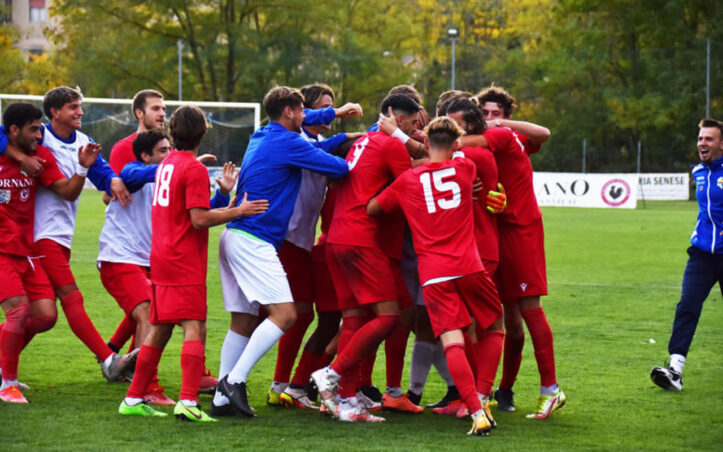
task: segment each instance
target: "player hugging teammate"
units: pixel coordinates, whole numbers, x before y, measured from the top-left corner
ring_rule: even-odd
[[[118,411],[124,415],[165,417],[149,404],[173,403],[158,386],[157,365],[175,324],[185,329],[181,355],[182,387],[173,413],[182,420],[208,422],[219,416],[256,417],[247,397],[246,383],[255,364],[278,341],[277,367],[267,397],[268,404],[320,410],[343,422],[379,422],[385,419],[370,412],[382,409],[418,414],[427,373],[433,363],[450,388],[445,398],[433,405],[434,413],[473,418],[469,434],[486,435],[496,426],[491,407],[513,412],[512,387],[520,364],[525,322],[531,337],[542,380],[537,409],[527,417],[543,420],[566,403],[557,384],[551,331],[539,301],[547,292],[542,222],[532,186],[531,156],[550,135],[545,127],[509,119],[515,99],[496,86],[475,95],[459,91],[444,92],[437,103],[437,118],[430,122],[417,91],[407,84],[393,88],[381,103],[379,121],[366,132],[323,137],[333,119],[363,114],[357,103],[334,108],[334,91],[322,83],[301,88],[275,87],[266,94],[263,104],[270,121],[252,135],[236,185],[236,198],[226,207],[236,176],[233,164],[227,164],[215,199],[209,202],[208,172],[196,158],[206,127],[204,113],[195,106],[181,106],[170,119],[170,144],[163,130],[165,114],[161,95],[145,89],[132,107],[139,122],[139,131],[122,142],[127,155],[115,151],[112,160],[132,194],[104,161],[93,163],[83,148],[67,171],[88,176],[111,197],[99,261],[103,282],[127,314],[110,346],[134,334],[139,348],[127,356],[116,355],[100,340],[82,308],[82,299],[71,276],[54,282],[57,271],[50,271],[50,282],[72,321],[90,325],[88,334],[73,329],[96,355],[108,377],[127,375],[134,379]],[[197,403],[202,378],[213,379],[205,370],[206,270],[208,227],[226,223],[218,252],[225,309],[230,313],[230,325],[222,347],[218,386],[208,416]],[[4,387],[18,388],[16,369],[19,351],[16,331],[28,331],[35,297],[54,298],[51,288],[37,296],[22,288],[25,269],[20,261],[32,251],[0,249],[1,257],[19,262],[17,272],[3,276],[19,287],[2,300],[7,319],[0,333]],[[45,108],[51,119],[44,135],[32,136],[53,147],[80,136],[80,97],[62,89]],[[11,138],[7,157],[46,185],[59,175],[39,164],[30,145],[15,153],[20,126],[4,132]],[[67,267],[70,243],[56,238],[60,248],[42,237],[43,268]],[[377,350],[383,341],[386,349],[387,387],[382,396],[370,380]],[[410,331],[416,332],[408,392],[401,390],[404,355]],[[127,297],[120,281],[131,267],[144,293]],[[316,329],[307,343],[292,379],[293,366],[306,330],[313,320],[313,305],[319,314]],[[142,234],[137,251],[110,247],[123,245],[112,238],[120,234]],[[496,392],[492,389],[503,353],[503,377]],[[1,400],[18,402],[23,396],[14,388]],[[69,214],[68,236],[72,236],[75,208]],[[319,217],[322,235],[314,241]],[[135,375],[130,368],[137,355]]]

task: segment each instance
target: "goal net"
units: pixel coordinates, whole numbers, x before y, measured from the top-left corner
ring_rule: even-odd
[[[210,127],[200,146],[199,154],[209,153],[215,155],[219,161],[212,165],[221,165],[229,160],[240,165],[251,135],[260,124],[260,103],[222,102],[184,102],[165,100],[167,121],[178,106],[185,104],[193,104],[199,106],[205,113]],[[83,98],[82,105],[84,113],[82,131],[102,146],[102,155],[107,161],[113,144],[137,130],[137,122],[132,110],[132,99]],[[32,103],[42,110],[42,96],[16,95],[0,94],[0,111],[4,111],[10,103],[22,101]],[[44,118],[42,122],[47,122],[49,118]]]

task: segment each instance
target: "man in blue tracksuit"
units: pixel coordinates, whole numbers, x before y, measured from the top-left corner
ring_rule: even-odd
[[[703,119],[700,124],[697,146],[701,162],[691,170],[696,184],[696,195],[699,206],[699,212],[696,225],[690,240],[691,245],[688,249],[689,258],[684,272],[681,298],[677,306],[672,332],[668,347],[670,355],[669,368],[654,366],[651,372],[651,379],[657,385],[666,390],[682,390],[682,372],[688,351],[694,335],[704,302],[716,282],[723,286],[723,123],[714,119]]]
[[[333,178],[345,177],[349,170],[347,162],[306,141],[299,133],[305,117],[303,106],[304,97],[299,90],[286,87],[276,87],[269,91],[264,98],[264,107],[271,122],[253,134],[243,160],[237,186],[237,199],[268,199],[269,209],[251,221],[245,218],[237,218],[230,222],[222,234],[219,245],[219,265],[225,309],[231,313],[231,325],[221,350],[220,380],[210,411],[212,416],[238,414],[249,417],[256,416],[247,401],[245,384],[248,375],[255,364],[278,340],[297,318],[287,278],[277,253],[287,231],[302,179],[302,168]],[[258,324],[259,305],[263,305],[270,316]]]

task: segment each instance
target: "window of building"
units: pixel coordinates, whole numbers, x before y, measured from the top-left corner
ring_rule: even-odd
[[[30,22],[33,23],[44,22],[48,20],[48,14],[45,0],[30,0],[29,4],[30,10]]]

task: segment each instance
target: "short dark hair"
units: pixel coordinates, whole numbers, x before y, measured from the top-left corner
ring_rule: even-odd
[[[10,126],[14,125],[21,129],[26,125],[42,118],[42,111],[32,104],[24,102],[17,102],[9,105],[3,113],[3,123],[6,133],[9,132]]]
[[[449,115],[454,113],[461,112],[463,113],[462,118],[466,124],[465,132],[469,134],[482,134],[486,129],[486,124],[481,111],[477,103],[467,98],[457,98],[452,101],[447,108],[445,114]]]
[[[419,93],[413,86],[404,84],[406,85],[398,85],[394,87],[388,92],[387,96],[399,94],[404,95],[409,97],[417,103],[421,105],[421,97]]]
[[[440,116],[431,121],[425,128],[423,132],[425,137],[429,140],[430,146],[437,148],[441,147],[446,148],[450,147],[459,137],[464,135],[465,133],[459,125],[453,119],[446,116]]]
[[[723,137],[723,122],[720,121],[712,118],[705,118],[701,120],[699,124],[699,128],[718,128],[720,132],[721,136],[722,139]]]
[[[78,90],[65,86],[61,86],[49,90],[45,95],[43,101],[43,111],[48,119],[52,119],[51,108],[62,109],[63,106],[68,103],[82,98],[82,94]]]
[[[273,88],[265,95],[263,100],[264,108],[270,120],[273,121],[280,119],[284,110],[287,106],[293,108],[304,104],[304,95],[297,89],[284,86],[278,86]]]
[[[135,94],[133,101],[132,109],[134,116],[138,119],[136,112],[137,109],[144,111],[147,98],[152,97],[163,99],[163,95],[159,92],[155,90],[149,89],[144,89]]]
[[[142,161],[141,155],[143,154],[152,155],[154,148],[159,141],[170,138],[161,128],[154,128],[143,132],[142,132],[137,135],[133,142],[133,153],[138,161]]]
[[[487,102],[493,102],[498,104],[502,107],[505,117],[509,117],[517,107],[515,100],[505,89],[501,87],[492,86],[479,92],[476,97],[480,105],[484,105]]]
[[[335,99],[334,91],[327,85],[323,83],[313,83],[315,84],[306,85],[301,88],[300,91],[304,98],[304,107],[307,108],[313,109],[323,95],[329,95],[333,103]]]
[[[388,111],[389,107],[391,107],[395,114],[402,113],[407,116],[417,113],[421,110],[421,106],[409,96],[400,94],[393,94],[387,96],[382,102],[380,109],[382,114],[386,115]]]
[[[444,116],[447,108],[452,101],[459,98],[468,98],[473,97],[472,93],[466,91],[454,90],[450,90],[442,93],[439,97],[435,108],[436,116]]]
[[[203,111],[198,107],[194,105],[183,105],[174,111],[170,119],[169,128],[174,147],[179,150],[192,150],[198,147],[207,130],[207,122]]]

